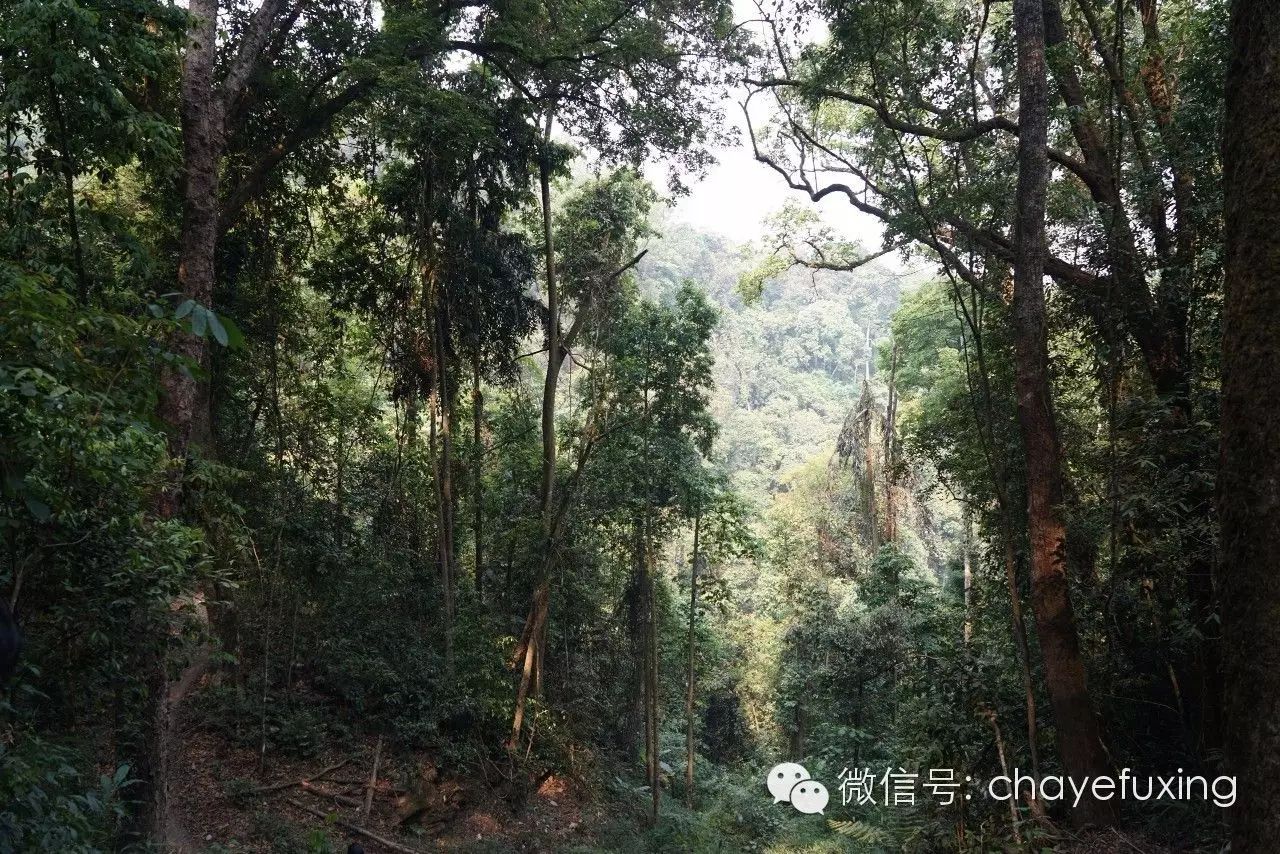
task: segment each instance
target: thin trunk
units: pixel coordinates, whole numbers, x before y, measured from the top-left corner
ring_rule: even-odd
[[[863,409],[859,416],[862,420],[860,441],[863,449],[865,471],[864,475],[865,513],[865,520],[870,540],[870,545],[873,556],[879,549],[882,541],[877,504],[877,494],[878,490],[875,461],[875,450],[872,443],[874,416],[874,400],[870,390],[869,381],[864,379],[860,405]]]
[[[649,354],[646,349],[645,358],[646,369],[642,385],[643,412],[642,423],[645,439],[641,466],[644,474],[642,522],[640,542],[641,554],[641,587],[644,600],[644,656],[646,751],[649,784],[651,792],[651,823],[656,825],[659,815],[661,791],[658,726],[657,674],[658,670],[657,623],[653,559],[653,550],[651,546],[650,509],[654,505],[651,461],[652,429],[650,393]]]
[[[473,426],[472,460],[473,496],[474,582],[477,598],[482,598],[484,585],[483,540],[483,470],[484,448],[483,432],[484,426],[484,413],[481,380],[480,355],[478,347],[473,357],[473,381],[472,392]]]
[[[1230,25],[1232,53],[1227,76],[1223,150],[1226,243],[1221,415],[1221,461],[1218,502],[1221,525],[1221,562],[1218,570],[1223,610],[1227,753],[1230,769],[1238,778],[1240,799],[1232,812],[1232,852],[1273,851],[1280,836],[1280,732],[1275,723],[1280,717],[1280,563],[1280,375],[1280,350],[1274,342],[1280,323],[1280,246],[1275,237],[1280,221],[1280,113],[1275,109],[1274,94],[1280,86],[1280,20],[1272,3],[1261,0],[1235,0]]]
[[[507,745],[508,750],[514,750],[519,742],[527,700],[534,682],[536,663],[536,638],[541,635],[547,618],[549,607],[549,585],[543,581],[535,588],[530,613],[527,619],[518,660],[520,674],[513,716],[512,730]]]
[[[619,745],[625,755],[631,757],[637,748],[636,733],[644,733],[646,780],[648,773],[646,696],[647,624],[645,613],[643,556],[644,552],[642,515],[638,513],[633,524],[632,571],[625,595],[626,622],[630,651],[630,671],[627,679],[628,693],[622,730],[620,734]]]
[[[549,110],[545,119],[539,163],[539,178],[547,302],[547,366],[541,407],[542,471],[540,494],[540,511],[543,533],[543,559],[517,656],[524,663],[517,688],[511,735],[507,744],[511,750],[518,743],[524,715],[524,706],[537,673],[540,653],[537,647],[543,636],[549,608],[549,581],[554,567],[555,529],[554,489],[556,460],[555,407],[561,361],[559,306],[551,209],[551,175],[550,146],[554,112]]]
[[[1014,546],[1012,526],[1006,518],[1003,534],[1003,559],[1006,581],[1010,596],[1012,629],[1018,653],[1023,686],[1027,738],[1033,777],[1039,781],[1040,767],[1038,748],[1038,733],[1037,706],[1031,669],[1028,636],[1017,579],[1017,560]]]
[[[686,806],[692,810],[693,806],[693,790],[695,757],[694,752],[694,715],[696,666],[696,648],[695,621],[697,605],[700,550],[700,533],[701,509],[695,514],[693,538],[693,546],[690,579],[690,593],[688,623],[688,650],[686,711],[686,759],[685,778]]]
[[[1054,416],[1048,364],[1043,277],[1046,253],[1045,212],[1048,171],[1047,151],[1048,105],[1045,59],[1045,18],[1041,0],[1015,0],[1014,8],[1019,94],[1019,124],[1015,274],[1013,303],[1017,404],[1026,464],[1032,596],[1041,645],[1045,677],[1056,720],[1060,755],[1068,774],[1077,779],[1106,775],[1109,766],[1088,689],[1070,598],[1066,562],[1066,528],[1059,509],[1065,494],[1059,441]],[[1092,797],[1092,792],[1074,809],[1077,822],[1107,825],[1114,821],[1113,804]]]
[[[440,454],[436,456],[433,452],[438,503],[438,539],[439,569],[444,601],[444,635],[446,668],[452,668],[455,600],[454,543],[454,498],[452,476],[452,424],[453,406],[447,371],[447,327],[443,317],[445,308],[437,303],[434,309],[435,323],[436,399],[439,417]],[[441,301],[444,297],[437,291],[434,298]]]
[[[885,539],[892,544],[897,541],[896,497],[896,469],[895,465],[896,447],[896,417],[897,399],[896,378],[899,355],[899,346],[895,340],[892,348],[888,386],[888,395],[883,426],[884,457],[883,462],[883,474],[885,485]]]
[[[981,711],[982,716],[986,718],[992,728],[996,743],[998,758],[1002,773],[1005,777],[1009,777],[1010,771],[1007,759],[1004,741],[995,711],[988,708]],[[1011,797],[1006,800],[1010,816],[1011,826],[1017,844],[1020,848],[1023,843],[1019,822],[1016,802],[1016,798]]]
[[[553,565],[554,555],[570,506],[569,498],[580,479],[594,446],[594,440],[587,440],[581,448],[575,468],[558,503],[551,516],[547,553],[540,571],[541,580],[535,589],[531,606],[513,662],[520,669],[512,731],[507,747],[513,750],[518,743],[524,716],[524,706],[531,693],[536,694],[542,662],[540,646],[544,640],[549,611],[550,574]],[[590,421],[584,433],[592,435],[596,427]]]
[[[15,193],[16,189],[15,178],[15,168],[17,161],[15,124],[11,113],[6,117],[5,128],[5,160],[6,216],[6,226],[12,228],[14,219]]]
[[[59,135],[59,161],[61,168],[73,257],[77,277],[78,297],[82,302],[88,299],[89,285],[85,266],[74,193],[74,178],[76,169],[70,149],[69,135],[62,105],[62,99],[55,86],[54,79],[50,76],[47,82],[56,129]],[[56,42],[56,24],[50,23],[51,49]]]
[[[1037,706],[1031,669],[1029,644],[1018,580],[1014,518],[1008,491],[1008,478],[1004,464],[996,455],[991,429],[996,417],[986,363],[976,291],[973,311],[965,310],[964,316],[971,333],[983,408],[979,409],[973,393],[973,377],[969,366],[967,342],[962,338],[961,346],[966,355],[966,376],[970,389],[970,401],[984,456],[993,483],[999,517],[1005,576],[1010,598],[1010,624],[1018,656],[1023,685],[1027,738],[1033,777],[1039,779],[1038,733]],[[962,300],[963,296],[957,288],[955,297]]]
[[[656,824],[659,816],[661,792],[658,728],[658,673],[657,622],[652,550],[648,548],[646,531],[644,561],[645,633],[645,707],[648,777],[651,793],[651,822]]]
[[[963,513],[963,532],[962,549],[963,571],[963,598],[964,610],[963,639],[966,647],[971,643],[973,626],[973,615],[972,598],[973,576],[971,562],[972,538],[972,522],[970,509],[966,503]]]
[[[879,551],[882,539],[878,515],[876,496],[877,488],[876,484],[874,450],[870,442],[870,430],[867,434],[868,440],[865,444],[864,459],[866,470],[866,480],[865,489],[867,497],[866,504],[867,523],[869,527],[871,550],[873,554]]]
[[[561,362],[559,305],[551,214],[549,144],[551,121],[549,116],[543,142],[543,153],[539,161],[539,179],[544,248],[547,301],[547,368],[544,383],[541,416],[542,446],[542,474],[540,505],[544,534],[549,533],[554,489],[556,453],[555,408]]]

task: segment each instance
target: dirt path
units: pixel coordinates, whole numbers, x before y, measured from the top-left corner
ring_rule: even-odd
[[[159,753],[162,758],[159,784],[164,793],[156,823],[157,841],[162,851],[174,854],[197,854],[204,848],[194,841],[180,820],[170,797],[174,769],[182,754],[183,740],[180,725],[182,704],[209,669],[212,660],[213,646],[208,641],[196,649],[190,661],[176,680],[169,685],[159,726]],[[208,615],[202,596],[197,593],[193,598],[195,614],[199,621],[208,627]]]
[[[183,740],[180,730],[180,706],[210,667],[212,647],[206,644],[199,648],[188,665],[175,682],[170,685],[166,701],[168,707],[164,716],[164,725],[160,737],[166,778],[170,775],[179,758]],[[162,813],[158,821],[160,837],[159,842],[163,851],[175,854],[197,854],[203,848],[192,840],[180,821],[171,799],[166,796]],[[168,791],[170,781],[166,779],[162,783]]]

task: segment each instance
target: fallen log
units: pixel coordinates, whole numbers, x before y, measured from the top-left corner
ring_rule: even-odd
[[[313,808],[293,798],[286,798],[287,803],[323,821],[332,823],[343,829],[361,836],[402,854],[426,854],[418,849],[408,847],[380,835],[370,830],[337,817]]]
[[[371,811],[373,797],[378,778],[378,773],[382,750],[383,742],[383,737],[380,735],[377,742],[374,755],[371,772],[365,794],[362,812],[363,815],[368,816]]]
[[[307,791],[322,797],[329,798],[339,803],[352,807],[357,808],[361,807],[361,801],[357,798],[345,795],[322,788],[309,781],[301,781],[300,786],[303,790]]]
[[[322,780],[331,773],[344,767],[351,762],[350,757],[324,769],[318,774],[305,778],[274,784],[256,789],[254,794],[267,794],[295,787],[299,787],[311,782]]]

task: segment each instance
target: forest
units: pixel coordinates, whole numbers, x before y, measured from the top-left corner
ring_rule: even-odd
[[[0,0],[0,854],[23,852],[471,852],[1272,852],[1280,842],[1280,77],[1280,7],[1268,0],[172,0]],[[708,177],[732,163],[770,208],[746,238],[718,227],[740,213]],[[689,199],[717,213],[699,222],[680,214]]]

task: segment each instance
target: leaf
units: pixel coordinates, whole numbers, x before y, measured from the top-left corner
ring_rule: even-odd
[[[224,347],[228,345],[228,333],[222,322],[211,309],[207,313],[208,324],[213,337],[218,343]]]
[[[193,299],[188,299],[181,303],[175,312],[174,318],[180,320],[184,318],[194,310],[197,305]]]
[[[241,330],[231,317],[223,315],[220,319],[222,324],[225,328],[228,339],[226,346],[230,349],[243,349],[246,345],[246,340]]]
[[[206,334],[210,312],[201,306],[192,312],[192,332],[195,336],[203,338]]]
[[[889,835],[885,830],[857,820],[842,821],[838,820],[828,820],[829,827],[839,835],[852,838],[867,845],[878,845],[889,841]]]

